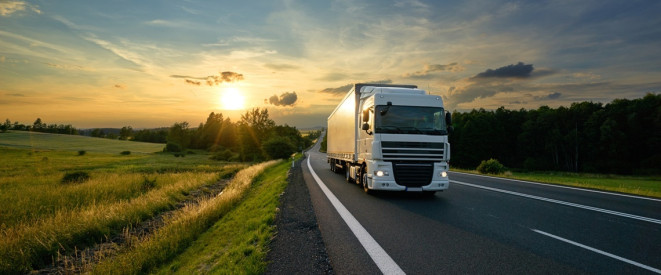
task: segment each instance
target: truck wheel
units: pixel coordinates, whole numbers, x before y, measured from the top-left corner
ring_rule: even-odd
[[[362,174],[362,183],[363,189],[365,193],[369,194],[373,193],[373,190],[370,190],[368,187],[368,179],[367,174],[368,173],[364,172]]]

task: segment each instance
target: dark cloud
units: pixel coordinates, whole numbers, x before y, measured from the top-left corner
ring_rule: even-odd
[[[545,96],[538,96],[534,97],[534,99],[539,100],[554,100],[560,98],[562,94],[558,92],[553,92],[555,93],[551,93]]]
[[[465,69],[455,61],[454,63],[446,64],[445,65],[439,64],[425,65],[421,71],[417,71],[413,73],[407,73],[401,76],[407,78],[418,78],[420,79],[433,77],[430,73],[436,72],[440,72],[444,71],[451,72],[457,72],[462,71]]]
[[[320,91],[319,92],[323,93],[327,93],[339,96],[339,95],[343,95],[347,93],[353,86],[355,84],[351,83],[353,84],[349,84],[338,87],[332,88],[327,88]],[[356,82],[359,83],[363,83],[384,84],[388,84],[392,83],[392,80],[387,79],[387,80],[372,81],[362,82]]]
[[[473,78],[526,78],[530,77],[534,69],[532,64],[525,64],[522,62],[520,62],[515,65],[513,64],[498,68],[494,70],[488,69],[484,72],[478,74]]]
[[[207,85],[211,86],[218,85],[224,83],[229,83],[244,80],[244,75],[235,72],[225,71],[226,72],[221,72],[217,75],[213,75],[204,77],[199,77],[183,75],[170,75],[170,77],[175,78],[181,78],[185,79],[185,83],[193,85],[200,85],[202,81],[194,81],[190,79],[201,80],[205,81]]]
[[[276,95],[271,96],[268,100],[268,104],[269,103],[276,106],[293,106],[297,100],[297,96],[296,92],[283,92],[279,97]]]

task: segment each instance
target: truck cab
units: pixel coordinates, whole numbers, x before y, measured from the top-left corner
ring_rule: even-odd
[[[331,130],[333,116],[340,109],[342,102],[329,119],[329,161],[334,171],[344,170],[347,180],[361,184],[366,192],[373,190],[405,191],[424,192],[428,194],[447,189],[450,185],[447,173],[449,169],[450,147],[448,140],[448,132],[451,128],[450,114],[443,108],[443,102],[441,96],[431,95],[422,90],[410,85],[356,84],[350,93],[355,99],[355,149],[353,154],[338,155],[330,149],[333,138],[338,139],[343,136],[339,132]]]

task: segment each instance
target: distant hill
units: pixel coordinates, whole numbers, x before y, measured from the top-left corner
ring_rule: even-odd
[[[83,151],[117,154],[123,151],[129,151],[132,153],[151,153],[163,151],[164,145],[162,144],[108,139],[83,136],[55,134],[12,130],[5,133],[0,133],[0,146],[39,150]]]

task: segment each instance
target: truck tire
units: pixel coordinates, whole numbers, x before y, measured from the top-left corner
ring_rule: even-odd
[[[348,183],[352,183],[353,181],[350,176],[350,166],[347,166],[344,168],[345,172],[345,178]]]
[[[367,174],[364,170],[362,173],[362,178],[361,182],[364,192],[368,194],[372,194],[373,192],[373,190],[370,190],[368,187],[368,179]]]

